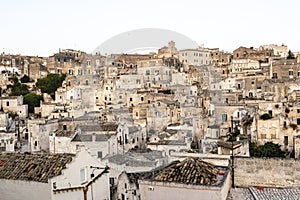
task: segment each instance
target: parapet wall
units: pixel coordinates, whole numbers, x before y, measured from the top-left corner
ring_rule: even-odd
[[[234,167],[235,165],[234,174],[235,186],[240,187],[258,186],[271,187],[300,187],[300,160],[291,159],[269,158],[256,158],[234,157]]]

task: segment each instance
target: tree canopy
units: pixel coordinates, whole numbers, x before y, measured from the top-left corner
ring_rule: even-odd
[[[39,107],[40,105],[40,101],[43,100],[43,99],[42,95],[38,95],[35,93],[29,93],[25,95],[23,100],[24,102],[24,104],[28,104],[28,112],[30,113],[34,113],[34,107]]]
[[[61,86],[63,81],[65,80],[66,76],[65,74],[60,75],[58,74],[48,74],[46,78],[38,79],[36,86],[40,89],[42,93],[48,93],[54,100],[55,96],[55,91]]]
[[[261,114],[260,119],[265,120],[270,119],[273,117],[268,113],[266,113],[262,115]]]
[[[29,76],[27,76],[26,74],[20,79],[21,83],[26,83],[30,82],[30,80]]]
[[[29,93],[29,91],[27,85],[23,84],[21,84],[18,80],[18,78],[14,77],[10,80],[13,80],[14,83],[11,87],[10,85],[11,91],[9,95],[12,96],[18,96],[23,95],[23,96]]]
[[[275,144],[272,142],[267,142],[263,145],[258,146],[254,143],[250,142],[249,147],[250,152],[250,156],[257,157],[285,157],[285,152],[280,149],[280,145],[279,144]]]
[[[295,57],[293,53],[292,54],[291,50],[289,50],[288,53],[287,59],[295,59]]]

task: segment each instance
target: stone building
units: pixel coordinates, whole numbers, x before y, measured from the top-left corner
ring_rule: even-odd
[[[288,48],[287,46],[282,44],[282,45],[271,44],[269,45],[263,45],[258,48],[261,50],[273,50],[274,52],[274,56],[279,56],[284,58],[287,57],[288,53]]]
[[[84,52],[79,51],[70,49],[66,49],[64,50],[59,50],[59,52],[54,54],[54,55],[49,57],[47,62],[47,66],[48,70],[52,73],[63,74],[75,75],[77,74],[75,69],[77,65],[79,67],[85,58],[86,53]]]
[[[246,47],[242,47],[242,46],[233,51],[233,59],[243,59],[247,58],[254,59],[265,59],[266,57],[270,57],[274,56],[274,51],[271,49],[255,49],[252,47],[248,48]]]
[[[270,72],[270,78],[274,79],[278,79],[281,80],[281,79],[285,80],[292,79],[296,79],[300,77],[300,68],[296,60],[297,59],[282,59],[278,60],[275,60],[271,61]]]
[[[58,119],[53,119],[49,120],[42,118],[38,118],[40,119],[29,119],[28,122],[28,149],[29,152],[49,152],[49,133],[51,133],[58,129]]]
[[[259,61],[255,59],[244,58],[241,58],[237,59],[232,59],[232,60],[228,68],[230,77],[231,76],[240,77],[250,76],[254,76],[262,72]]]
[[[23,105],[23,96],[10,96],[8,97],[0,97],[0,101],[1,107],[2,108],[4,112],[11,112],[16,113],[19,117],[23,117],[24,118],[28,116],[28,105]]]
[[[210,52],[206,49],[202,47],[200,47],[196,49],[184,49],[179,51],[178,53],[180,62],[185,63],[189,65],[200,66],[204,65],[208,65],[212,63],[211,57],[210,56]]]
[[[210,56],[214,64],[215,63],[217,66],[222,67],[223,67],[231,63],[232,58],[232,54],[227,52],[221,51],[220,52],[219,48],[209,48]],[[222,75],[223,74],[225,74],[225,70],[224,73],[222,71]]]

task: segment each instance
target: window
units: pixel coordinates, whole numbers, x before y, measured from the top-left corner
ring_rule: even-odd
[[[277,73],[273,73],[273,77],[271,78],[276,79],[278,78]]]
[[[261,134],[261,139],[266,139],[266,134]]]
[[[63,125],[63,130],[67,130],[67,125]]]
[[[298,71],[298,77],[300,77],[300,71]]]
[[[97,153],[97,157],[98,159],[102,159],[102,151],[98,151]]]
[[[284,145],[287,146],[288,144],[288,136],[284,136]]]
[[[80,181],[83,182],[86,180],[86,172],[85,168],[81,169],[80,170]]]
[[[114,185],[114,178],[112,177],[109,178],[109,183],[112,185]]]
[[[136,117],[138,117],[138,112],[136,112]]]
[[[289,72],[289,76],[293,76],[293,71],[290,70]]]
[[[9,102],[7,100],[6,105],[7,106],[9,106]]]
[[[272,113],[273,115],[272,110],[269,110],[268,112],[271,117],[272,117]]]
[[[227,121],[227,114],[222,114],[222,120],[223,122]]]
[[[126,133],[125,135],[125,144],[129,143],[128,142],[128,138]]]
[[[146,70],[146,75],[150,75],[150,70]]]
[[[130,101],[132,101],[132,98],[130,98]]]
[[[57,186],[56,182],[53,182],[53,189],[56,189],[57,187]]]
[[[216,138],[219,138],[219,131],[216,131]]]
[[[119,136],[119,144],[122,145],[122,138],[123,137]]]
[[[276,134],[271,134],[271,139],[276,139]]]
[[[88,85],[88,80],[86,80],[85,83],[85,85]]]
[[[144,101],[144,97],[141,97],[141,101]]]

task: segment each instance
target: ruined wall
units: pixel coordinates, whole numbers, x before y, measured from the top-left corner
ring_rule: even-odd
[[[300,187],[300,160],[289,159],[271,158],[251,158],[235,157],[234,162],[235,169],[234,170],[234,174],[235,186],[240,187],[258,186],[273,187]]]

